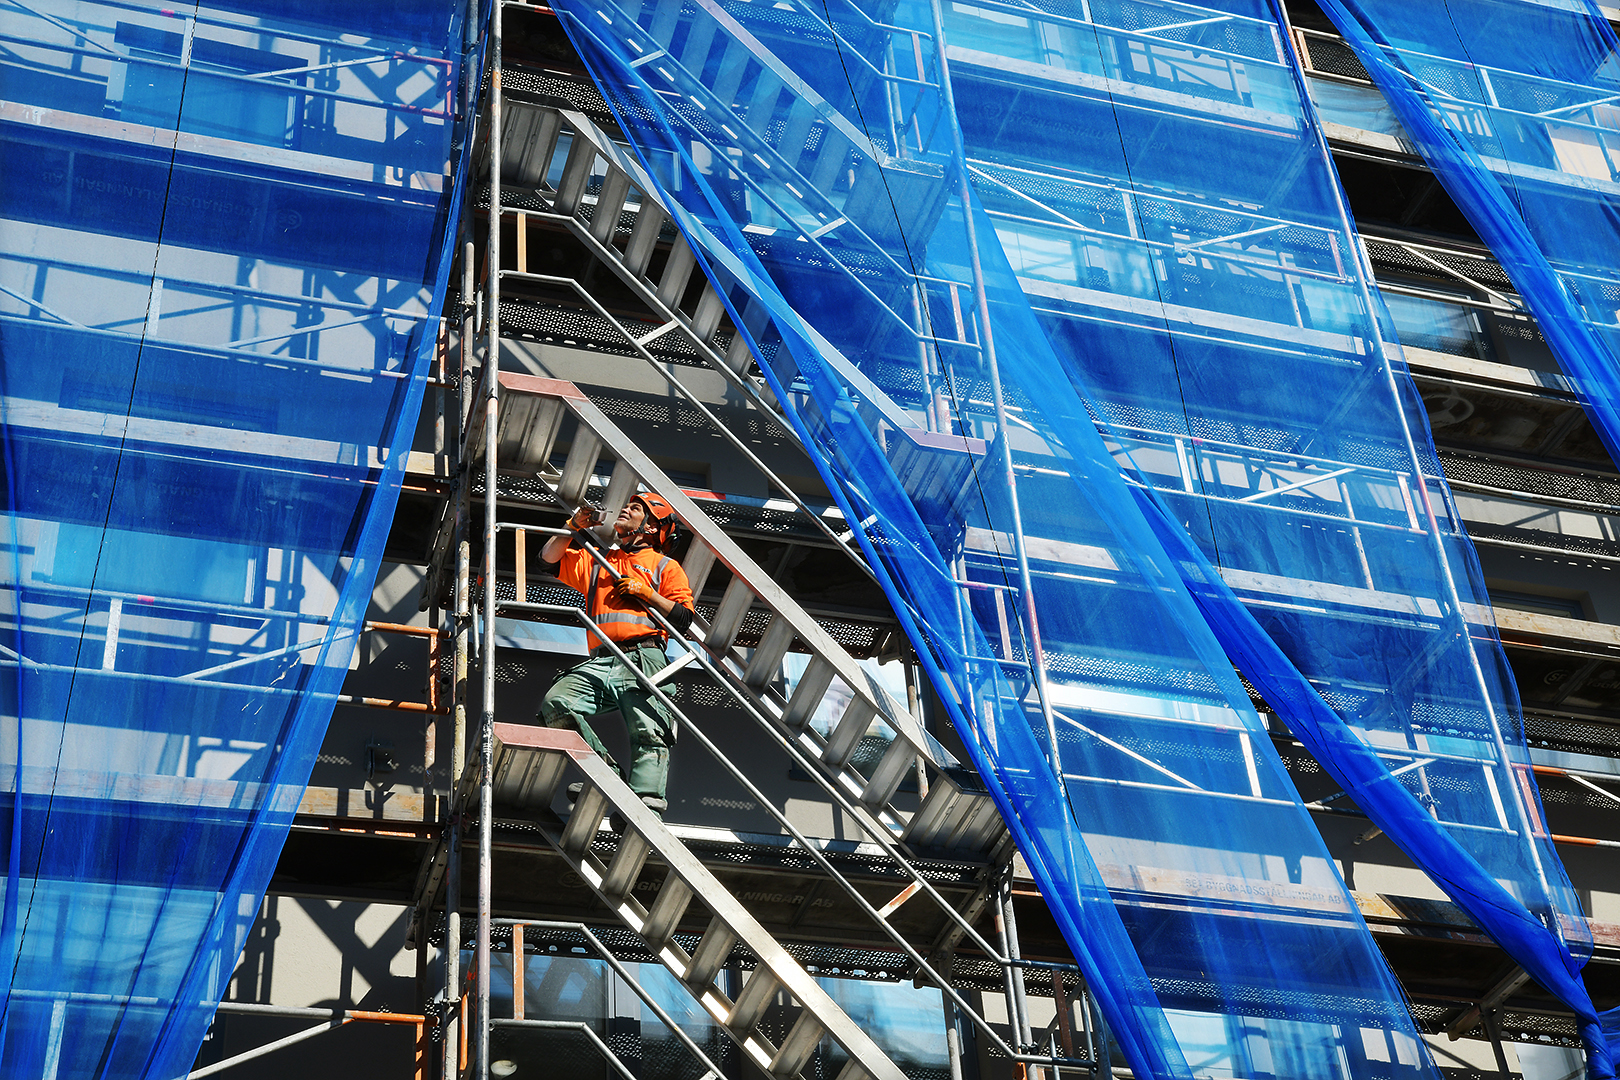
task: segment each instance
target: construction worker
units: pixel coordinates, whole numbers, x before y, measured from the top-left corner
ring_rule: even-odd
[[[667,667],[666,634],[647,611],[656,608],[676,630],[684,632],[694,619],[693,596],[683,567],[663,553],[674,538],[674,509],[656,493],[635,495],[618,514],[613,526],[617,543],[603,554],[618,576],[609,574],[575,537],[551,537],[539,552],[542,563],[553,564],[559,580],[583,594],[594,631],[588,633],[590,659],[565,671],[545,694],[538,718],[549,727],[576,730],[602,759],[619,770],[635,794],[660,817],[667,808],[666,790],[670,748],[675,736],[673,716],[611,653],[601,639],[612,641],[648,677]],[[627,725],[631,759],[628,771],[618,765],[587,722],[587,717],[617,709]],[[597,524],[596,511],[582,506],[568,522],[576,534]]]

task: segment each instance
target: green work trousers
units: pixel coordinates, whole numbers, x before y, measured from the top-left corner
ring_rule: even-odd
[[[548,727],[576,730],[604,761],[618,769],[636,795],[666,799],[670,747],[675,737],[675,725],[665,706],[649,693],[615,657],[608,655],[588,660],[565,671],[548,690],[541,705],[540,720]],[[617,764],[588,723],[586,718],[617,709],[627,726],[631,758],[628,771]],[[640,671],[651,677],[668,665],[668,659],[660,642],[652,641],[624,650]]]

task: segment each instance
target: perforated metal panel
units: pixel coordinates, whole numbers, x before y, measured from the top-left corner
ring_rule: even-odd
[[[1340,41],[1322,38],[1314,35],[1304,35],[1308,57],[1309,65],[1314,70],[1364,81],[1370,81],[1366,70],[1349,47]]]

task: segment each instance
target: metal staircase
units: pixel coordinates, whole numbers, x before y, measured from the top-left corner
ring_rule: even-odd
[[[514,810],[550,809],[569,780],[580,779],[585,786],[561,830],[547,829],[547,837],[586,884],[648,948],[772,1080],[791,1080],[802,1072],[825,1035],[850,1056],[837,1080],[902,1080],[905,1074],[696,858],[576,733],[513,725],[494,726],[497,767],[491,788],[504,807]],[[801,1006],[799,1016],[778,1046],[759,1029],[768,1008],[783,991]],[[736,945],[746,946],[759,964],[733,1000],[716,980]],[[709,912],[708,928],[690,952],[674,941],[676,927],[695,903]],[[631,892],[650,856],[662,862],[668,872],[649,908]],[[624,823],[616,852],[606,863],[591,850],[604,814],[610,811]]]
[[[816,850],[674,702],[665,698],[689,738],[697,738],[916,965],[918,972],[940,985],[965,1013],[982,1025],[933,967],[965,936],[986,955],[1001,955],[971,925],[991,900],[992,874],[960,912],[949,905],[914,864],[915,853],[937,853],[964,862],[998,866],[1011,848],[997,809],[971,772],[959,768],[908,711],[863,672],[855,661],[574,385],[564,382],[502,371],[493,429],[475,412],[465,446],[489,445],[508,473],[538,478],[561,509],[583,501],[604,454],[615,461],[601,498],[611,514],[640,489],[656,490],[666,497],[692,539],[681,562],[698,594],[717,564],[732,575],[711,620],[696,619],[686,638],[665,626],[683,652],[669,667],[644,683],[661,694],[669,678],[690,665],[709,675],[887,853],[909,881],[901,896],[923,894],[947,916],[947,930],[921,950],[907,942],[887,917],[902,900],[880,912]],[[546,807],[557,777],[538,772],[526,747],[545,731],[501,725],[485,761],[468,761],[456,791],[457,802],[477,801],[481,817],[499,801],[503,818]],[[513,533],[515,562],[509,573],[485,558],[500,587],[486,601],[486,615],[585,624],[584,612],[576,606],[530,601],[529,535],[567,535],[567,531],[495,522],[485,548],[492,551],[494,534]],[[593,838],[606,805],[587,793],[553,846],[570,860],[582,859],[579,837]],[[423,867],[417,893],[419,911],[431,906],[447,879],[456,877],[454,839],[448,836]],[[679,849],[684,864],[697,862],[671,833],[660,844],[616,863],[609,885],[628,873],[631,887],[647,856]],[[811,655],[809,666],[790,692],[774,686],[783,655],[794,645]],[[821,732],[810,723],[835,678],[849,693],[844,707]],[[853,753],[879,722],[892,734],[867,770],[857,768]],[[915,812],[905,812],[893,803],[900,781],[915,768],[924,794]],[[745,623],[760,624],[764,623],[751,650],[736,645]],[[616,899],[607,906],[639,934],[643,928]],[[725,895],[718,882],[704,880],[704,897]],[[558,454],[559,436],[570,429],[572,441]],[[495,475],[486,475],[486,492],[499,492]],[[729,950],[716,944],[715,965],[724,962]],[[485,618],[486,642],[494,618]],[[670,914],[678,922],[685,903]]]
[[[498,371],[503,317],[512,292],[572,292],[577,305],[617,333],[778,489],[847,552],[852,533],[835,534],[686,385],[666,346],[678,341],[761,411],[778,413],[771,391],[756,374],[746,335],[729,329],[727,307],[712,282],[691,278],[699,263],[638,163],[580,113],[506,99],[494,77],[487,112],[488,233],[482,259],[469,241],[463,260],[459,402],[443,444],[456,482],[432,545],[427,595],[452,593],[455,634],[451,805],[445,830],[423,862],[415,893],[418,941],[441,901],[445,912],[444,1074],[462,1075],[449,1045],[471,1038],[471,1076],[488,1076],[495,817],[536,828],[619,922],[638,935],[760,1068],[783,1080],[804,1069],[824,1036],[850,1055],[842,1076],[898,1078],[901,1072],[685,845],[573,734],[495,723],[497,618],[587,623],[579,607],[538,602],[532,540],[567,532],[499,520],[504,506],[534,508],[532,499],[503,500],[502,477],[541,485],[560,511],[591,498],[611,515],[641,488],[664,495],[692,540],[681,562],[698,595],[718,565],[731,575],[711,614],[680,635],[665,622],[676,660],[660,674],[636,677],[678,717],[684,743],[695,741],[790,835],[796,859],[802,854],[947,1001],[997,1052],[1024,1064],[1090,1066],[1094,1063],[1039,1053],[1025,1021],[1016,941],[993,945],[973,927],[983,913],[1004,907],[1010,841],[991,797],[842,647],[581,392],[570,383]],[[907,228],[928,228],[944,204],[943,171],[898,130],[887,146],[874,145],[775,58],[766,42],[767,6],[700,2],[677,13],[691,25],[621,28],[649,45],[676,41],[694,58],[706,29],[746,52],[753,98],[746,106],[704,87],[785,171],[834,172],[824,225],[804,238],[820,249],[852,243],[880,252],[884,237],[863,233],[859,205],[862,159],[920,178]],[[716,685],[876,848],[904,886],[892,900],[871,899],[785,816],[666,692],[677,675]],[[530,272],[530,226],[561,228],[588,250],[644,305],[646,316],[608,309],[575,279]],[[951,488],[950,470],[985,453],[973,440],[934,432],[873,387],[871,406],[896,437],[891,453],[901,467],[938,470],[943,498]],[[1000,967],[1016,1022],[1009,1041],[968,1005],[948,976],[950,954],[962,940]],[[476,819],[477,907],[470,1011],[460,970],[462,828]],[[980,869],[965,901],[944,899],[919,859]],[[786,994],[801,1010],[776,1046],[761,1033],[767,1008]],[[918,942],[909,941],[895,912],[915,896],[936,911]],[[732,997],[716,979],[741,947],[760,963]],[[867,80],[920,137],[915,97],[908,113],[890,73]],[[826,48],[845,33],[906,34],[875,22],[838,30],[807,8],[792,17],[820,22]],[[788,651],[810,654],[807,668],[790,688],[779,677]],[[475,729],[467,714],[471,673],[482,675],[482,723]],[[501,4],[492,11],[489,61],[501,71]],[[569,774],[583,775],[584,789],[571,812],[558,794]],[[610,854],[600,825],[609,810],[626,823]],[[735,314],[746,327],[762,328],[769,313],[746,302]],[[829,344],[825,354],[853,384],[865,378]],[[835,715],[820,716],[829,691],[841,682],[847,693]],[[472,523],[477,481],[482,480],[483,529]],[[919,331],[892,309],[891,327],[915,338]],[[688,952],[673,937],[694,929],[706,928]],[[918,799],[897,795],[910,774],[918,777]],[[503,253],[503,227],[515,225],[516,251]],[[509,568],[496,562],[497,541],[517,558]],[[630,20],[636,12],[606,6],[603,17]],[[933,92],[913,77],[910,95]],[[481,566],[471,564],[482,531]]]
[[[694,665],[722,686],[884,851],[910,882],[890,904],[879,910],[785,817],[675,702],[663,696],[685,732],[722,765],[912,962],[919,976],[939,985],[950,1001],[1013,1060],[1049,1062],[1055,1059],[1008,1044],[961,997],[935,966],[964,936],[1011,974],[1019,963],[987,942],[971,925],[993,900],[994,873],[959,912],[940,895],[914,861],[916,852],[939,852],[963,861],[999,866],[1010,849],[1004,826],[991,799],[839,645],[572,384],[502,371],[496,407],[474,415],[464,446],[488,448],[486,463],[508,465],[508,474],[536,477],[562,509],[585,498],[604,454],[615,461],[601,500],[613,512],[641,488],[664,493],[692,538],[682,562],[697,593],[718,563],[732,575],[711,620],[695,620],[687,638],[664,626],[684,652],[666,670],[641,682],[661,697],[672,674]],[[489,922],[490,842],[493,816],[530,818],[618,920],[638,934],[749,1055],[776,1078],[795,1075],[825,1033],[852,1055],[847,1077],[899,1075],[808,976],[684,846],[574,734],[493,722],[491,681],[494,618],[532,618],[589,624],[580,607],[530,601],[529,534],[568,535],[567,531],[491,521],[485,538],[484,659],[486,739],[482,758],[466,763],[455,801],[476,804],[480,820],[480,923]],[[922,949],[907,941],[888,916],[908,899],[921,893],[947,915],[946,931]],[[448,876],[455,879],[455,840],[448,835],[424,867],[417,907],[431,906]],[[764,964],[732,1001],[712,981],[740,943]],[[789,993],[803,1011],[779,1046],[772,1046],[756,1027],[780,990]],[[576,808],[554,829],[547,821],[564,773],[571,767],[587,774]],[[697,895],[711,914],[700,944],[687,953],[670,940]],[[617,852],[605,865],[590,850],[609,810],[629,824]],[[813,657],[796,687],[785,693],[773,686],[783,655],[795,644]],[[649,909],[631,896],[649,859],[664,864],[672,874]],[[846,684],[850,699],[822,733],[810,723],[835,678]],[[852,753],[880,721],[893,734],[867,771],[856,768]],[[893,804],[900,780],[915,767],[926,790],[915,813]],[[512,572],[504,573],[493,560],[496,535],[514,534]],[[739,632],[755,610],[766,616],[753,649],[738,647]],[[487,505],[493,518],[499,499],[498,470],[485,472]],[[479,935],[481,985],[487,978],[487,928]],[[571,429],[571,442],[559,453],[559,436]],[[488,1032],[487,999],[479,1029]]]
[[[830,234],[848,222],[887,248],[907,237],[914,243],[934,226],[947,200],[944,159],[931,153],[922,131],[937,103],[937,90],[920,71],[900,72],[899,56],[921,67],[921,44],[916,33],[877,22],[849,5],[850,25],[833,26],[828,9],[805,4],[729,3],[701,0],[676,8],[662,4],[646,15],[641,0],[596,0],[595,11],[663,85],[700,104],[713,131],[728,113],[738,123],[725,125],[728,136],[806,197]],[[794,50],[836,50],[850,84],[825,87],[826,97],[777,56],[769,44],[772,37]],[[872,134],[844,111],[870,95],[882,98],[883,130]],[[890,61],[881,70],[866,57],[887,52]],[[905,217],[897,221],[894,206],[905,207]]]
[[[561,228],[591,252],[646,308],[645,320],[610,313],[571,280],[529,272],[526,238],[502,278],[516,289],[568,287],[700,412],[708,412],[659,345],[677,339],[704,364],[724,377],[750,404],[773,416],[781,409],[756,366],[745,335],[733,327],[720,291],[699,272],[700,286],[691,283],[699,256],[673,222],[642,165],[582,113],[513,101],[501,146],[501,175],[547,210],[508,209],[501,212],[525,239],[531,222]],[[893,400],[831,343],[817,339],[821,356],[859,397],[885,431],[899,436],[885,444],[892,466],[902,483],[924,474],[941,498],[958,498],[987,449],[982,441],[939,430],[932,394],[906,404]],[[739,271],[727,249],[698,223],[689,221],[712,268]],[[758,333],[770,315],[763,305],[752,299],[741,301],[740,318],[749,330]],[[811,520],[857,559],[846,536],[833,535],[819,518],[805,510]],[[711,425],[748,458],[753,453],[715,420]],[[755,461],[770,481],[790,499],[799,498]],[[448,514],[440,528],[440,551],[450,542]],[[826,244],[828,236],[809,236],[811,243]],[[966,343],[968,332],[964,325],[956,335]],[[911,335],[913,326],[896,327]],[[555,188],[546,179],[556,174]]]
[[[970,771],[961,769],[908,711],[862,669],[842,647],[579,390],[569,383],[504,372],[500,376],[503,395],[496,436],[500,460],[511,472],[536,472],[565,510],[581,502],[604,450],[616,461],[602,500],[607,521],[639,490],[653,490],[666,497],[692,541],[681,563],[697,596],[717,564],[731,574],[712,621],[696,620],[678,665],[694,664],[701,649],[712,662],[706,665],[757,718],[799,749],[802,763],[815,767],[867,817],[869,831],[887,833],[911,850],[950,850],[971,859],[988,858],[1006,834],[996,808]],[[852,754],[876,722],[885,725],[894,735],[867,773],[855,768]],[[848,690],[849,703],[823,734],[809,724],[836,678]],[[785,694],[773,685],[784,656],[795,644],[811,658],[802,678]],[[920,769],[927,794],[915,814],[902,812],[892,802],[901,782],[912,769]],[[502,614],[520,614],[528,601],[528,568],[514,568],[515,602],[500,604]],[[573,420],[573,438],[560,467],[550,464],[566,419]],[[743,626],[766,619],[756,645],[746,651],[735,644]],[[477,421],[469,435],[474,444],[483,436]],[[531,530],[509,526],[521,538]],[[528,551],[527,539],[518,541],[517,550]]]

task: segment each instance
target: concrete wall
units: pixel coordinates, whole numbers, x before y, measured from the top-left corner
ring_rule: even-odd
[[[328,1010],[350,1009],[412,1013],[417,1011],[416,953],[404,949],[409,912],[401,906],[273,896],[266,897],[224,1000]],[[352,1023],[237,1066],[225,1073],[234,1080],[283,1080],[291,1076],[326,1077],[348,1076],[411,1077],[414,1066],[414,1031],[409,1025]],[[200,1052],[199,1068],[318,1024],[316,1019],[240,1015],[221,1010]]]

